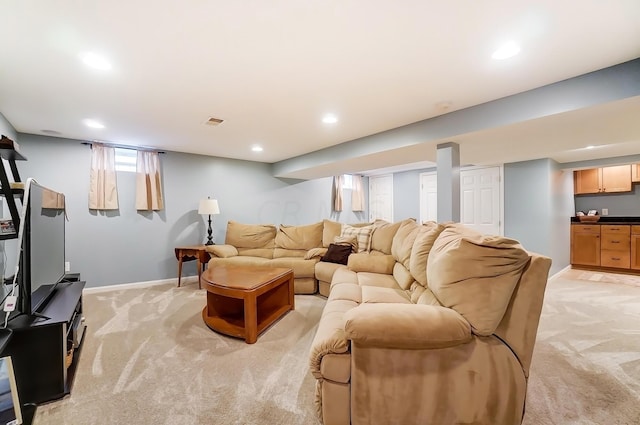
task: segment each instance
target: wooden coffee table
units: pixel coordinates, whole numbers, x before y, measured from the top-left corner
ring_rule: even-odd
[[[256,342],[259,335],[290,310],[294,310],[294,278],[292,269],[249,266],[217,265],[203,272],[202,283],[207,292],[207,303],[202,312],[203,319],[207,326],[216,331],[233,337],[244,338],[246,343],[252,344]]]

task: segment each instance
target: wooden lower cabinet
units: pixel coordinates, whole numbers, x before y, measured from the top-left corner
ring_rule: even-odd
[[[587,266],[600,266],[601,254],[600,225],[580,225],[576,224],[571,226],[571,264]]]
[[[630,227],[632,227],[631,242],[630,268],[634,270],[640,270],[640,225],[635,225]]]
[[[630,269],[630,230],[631,226],[627,225],[601,225],[601,267],[608,267]]]
[[[640,225],[634,225],[594,224],[590,225],[582,224],[572,224],[571,229],[571,265],[609,269],[615,269],[631,271],[640,271]]]

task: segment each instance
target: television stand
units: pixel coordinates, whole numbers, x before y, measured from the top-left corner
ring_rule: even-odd
[[[82,345],[82,337],[84,329],[84,321],[82,317],[82,292],[85,285],[83,281],[59,283],[49,299],[39,313],[47,318],[45,319],[24,315],[18,316],[11,320],[8,327],[12,330],[12,335],[1,355],[11,355],[14,368],[20,403],[24,405],[29,403],[38,404],[59,399],[70,393]]]

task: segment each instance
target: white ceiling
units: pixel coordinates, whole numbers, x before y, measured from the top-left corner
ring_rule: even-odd
[[[640,1],[636,0],[436,1],[304,1],[294,0],[246,1],[70,1],[5,0],[0,3],[0,111],[19,132],[92,140],[271,163],[590,72],[640,57]],[[459,136],[463,163],[495,163],[549,156],[563,162],[640,152],[639,98]],[[414,147],[342,163],[339,171],[324,165],[313,176],[403,165],[433,158]],[[90,51],[104,54],[114,65],[109,72],[85,67],[78,55]],[[523,49],[517,57],[502,61],[491,60],[492,51],[505,41],[516,40]],[[87,118],[99,120],[107,127],[100,130],[87,128],[81,121]],[[324,113],[335,113],[339,123],[327,126],[320,121]],[[617,148],[579,149],[588,144],[618,144]],[[216,128],[203,124],[210,116],[226,120]],[[261,154],[250,151],[255,143],[265,147]]]

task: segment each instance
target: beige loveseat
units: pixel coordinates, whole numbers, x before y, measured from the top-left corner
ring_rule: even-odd
[[[428,223],[420,226],[410,219],[399,223],[382,225],[392,235],[389,246],[379,246],[371,252],[351,255],[347,266],[336,266],[331,273],[330,292],[310,351],[310,368],[316,379],[316,402],[319,415],[325,425],[342,424],[520,424],[523,416],[529,370],[551,259],[525,251],[516,241],[506,238],[480,235],[460,225]]]
[[[229,264],[255,266],[285,267],[293,270],[294,276],[294,290],[296,294],[312,294],[317,292],[317,283],[314,268],[320,257],[308,255],[311,249],[322,247],[323,222],[300,226],[281,225],[277,227],[270,224],[261,225],[251,224],[244,224],[233,221],[228,221],[224,245],[213,245],[206,248],[211,256],[208,266],[213,267],[219,264]]]

